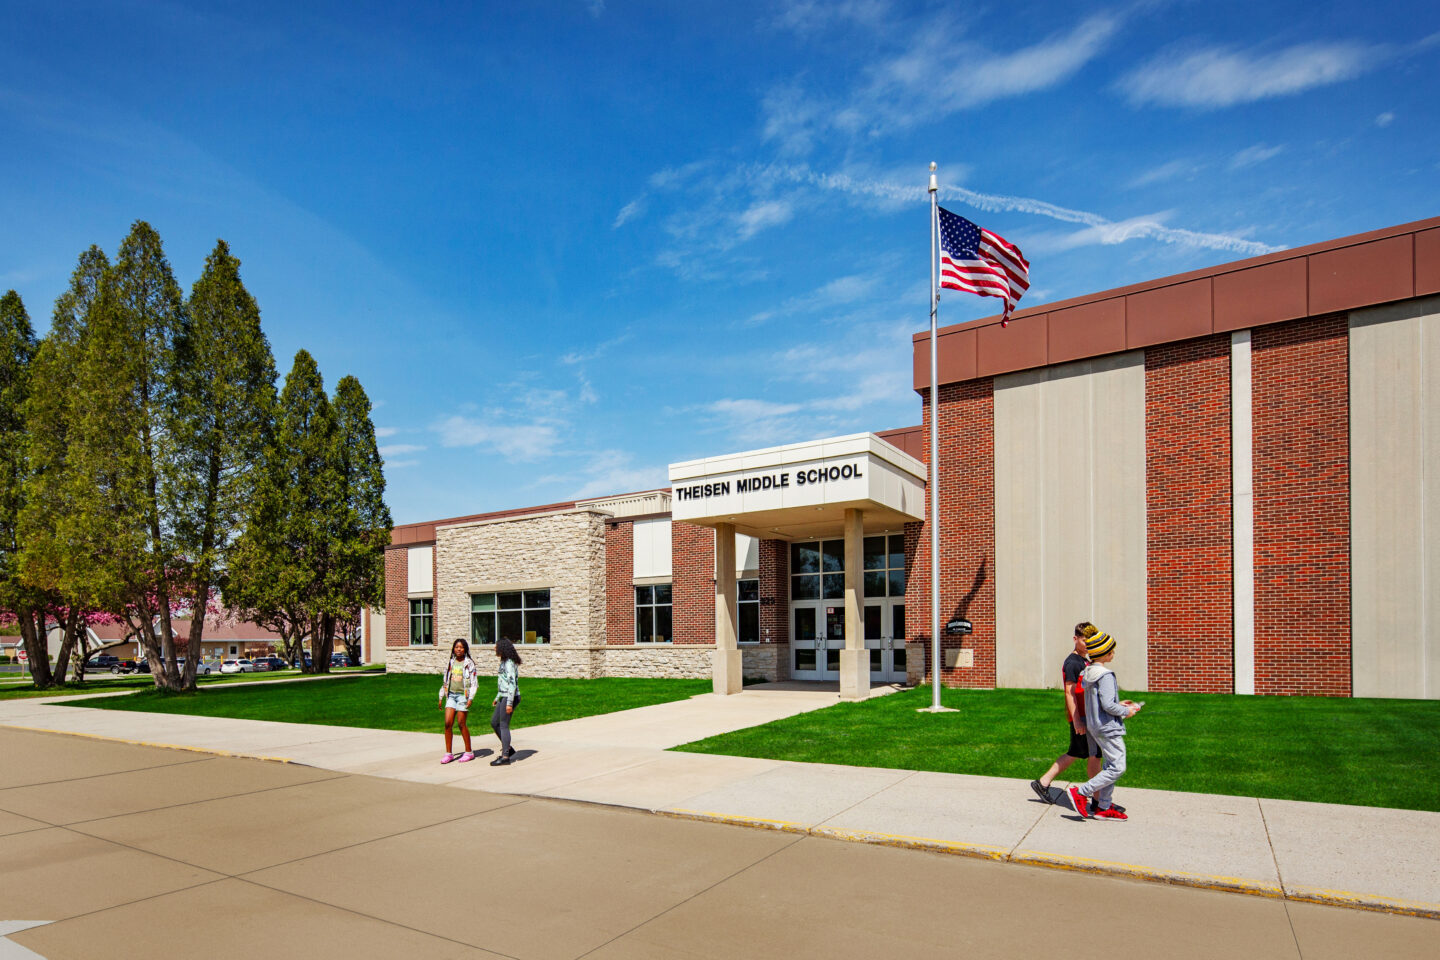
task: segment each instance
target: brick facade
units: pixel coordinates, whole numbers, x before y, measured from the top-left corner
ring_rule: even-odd
[[[778,540],[761,540],[758,545],[759,563],[759,611],[760,647],[769,648],[769,652],[752,648],[749,653],[743,653],[746,676],[765,676],[769,679],[784,680],[790,678],[789,615],[789,543]]]
[[[634,565],[634,522],[626,520],[615,520],[606,523],[606,643],[612,645],[635,643],[635,616],[633,583]]]
[[[1309,319],[1257,329],[1253,334],[1254,484],[1255,518],[1255,672],[1257,693],[1349,696],[1351,692],[1349,487],[1348,324],[1345,316]]]
[[[385,644],[387,648],[405,647],[409,645],[408,562],[408,546],[393,546],[386,549],[385,557],[386,594],[385,603],[386,614],[385,627],[386,631]]]
[[[715,644],[715,590],[714,531],[710,528],[674,521],[671,526],[672,540],[672,626],[675,644]]]
[[[941,669],[941,682],[947,686],[989,688],[995,685],[995,630],[994,409],[993,378],[940,386],[939,396],[941,548],[941,621],[958,618],[971,619],[975,629],[970,636],[942,636],[942,650],[971,650],[972,665]],[[912,680],[927,678],[930,670],[930,532],[924,523],[906,524],[907,580],[907,667]],[[929,427],[931,412],[928,396],[924,405],[925,461],[929,470]],[[927,516],[935,485],[927,484]]]
[[[1145,353],[1148,669],[1150,690],[1231,693],[1234,687],[1232,577],[1230,336],[1223,334],[1149,348]]]

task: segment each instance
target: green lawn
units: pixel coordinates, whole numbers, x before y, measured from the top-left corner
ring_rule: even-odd
[[[0,700],[42,697],[110,694],[122,691],[154,689],[153,678],[147,674],[112,675],[107,672],[89,674],[84,683],[67,683],[55,688],[37,690],[29,680],[17,681],[12,680],[0,681]],[[225,675],[215,674],[197,677],[197,685],[229,684],[304,677],[298,669],[280,671]],[[370,665],[357,668],[342,668],[332,672],[334,676],[349,673],[371,673],[383,670],[383,665]]]
[[[93,708],[188,714],[440,733],[444,717],[437,707],[438,677],[430,674],[392,674],[378,678],[349,678],[312,683],[202,690],[194,694],[180,695],[148,691],[128,696],[73,704]],[[611,678],[588,680],[521,677],[521,700],[511,724],[518,728],[683,699],[711,690],[712,681]],[[481,676],[481,687],[472,708],[471,731],[488,730],[495,679]]]
[[[1440,811],[1440,701],[1238,696],[1125,692],[1126,697],[1147,702],[1144,711],[1128,723],[1128,769],[1119,789],[1135,787]],[[942,702],[960,711],[952,714],[919,714],[915,709],[931,704],[931,689],[926,687],[856,703],[848,703],[676,747],[691,752],[1034,779],[1068,746],[1060,692],[1024,690],[944,691]],[[1083,778],[1083,764],[1077,762],[1060,779]]]

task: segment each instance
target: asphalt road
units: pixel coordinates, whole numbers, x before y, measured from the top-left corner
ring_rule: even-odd
[[[1440,922],[1005,864],[670,818],[618,809],[342,774],[307,767],[0,728],[0,934],[14,928],[3,921],[44,921],[0,939],[0,959],[23,948],[45,958],[336,958],[449,957],[591,958],[1026,957],[1074,952],[1142,957],[1435,958]]]

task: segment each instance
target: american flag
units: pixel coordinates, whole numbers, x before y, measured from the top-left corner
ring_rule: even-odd
[[[940,273],[940,286],[1005,299],[1004,319],[1007,323],[1009,315],[1029,286],[1028,276],[1029,264],[1015,245],[966,219],[938,207],[941,256]]]

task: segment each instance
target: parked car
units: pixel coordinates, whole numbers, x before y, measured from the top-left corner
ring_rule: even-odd
[[[267,672],[271,670],[269,660],[263,657],[258,657],[251,660],[252,665],[254,672]]]
[[[117,663],[111,666],[111,674],[129,674],[137,671],[138,667],[137,662],[132,659],[120,659]]]
[[[276,656],[267,656],[253,659],[257,670],[266,669],[274,671],[289,669],[289,665],[283,658]],[[262,662],[268,666],[262,668],[261,666]]]
[[[113,655],[102,655],[92,656],[85,664],[85,668],[86,672],[94,672],[103,671],[118,672],[113,669],[121,662],[119,658]]]
[[[254,665],[251,660],[243,658],[238,659],[228,659],[223,662],[221,666],[221,674],[234,674],[252,672],[254,671]]]
[[[332,654],[330,661],[331,668],[346,667],[352,666],[348,656],[341,654]]]

